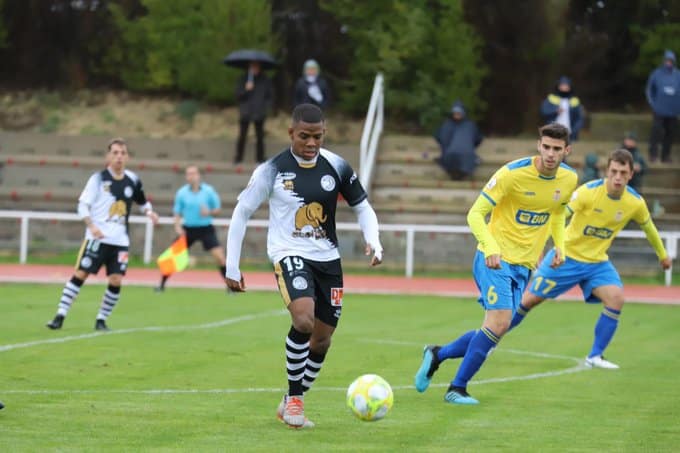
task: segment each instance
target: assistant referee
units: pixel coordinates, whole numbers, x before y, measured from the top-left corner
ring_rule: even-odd
[[[201,175],[197,166],[193,165],[186,168],[185,173],[187,184],[180,188],[176,193],[174,201],[174,228],[178,236],[185,234],[189,249],[196,240],[201,242],[205,250],[210,252],[219,268],[220,278],[225,282],[225,258],[224,251],[217,238],[213,224],[213,216],[217,215],[221,208],[221,202],[218,194],[212,186],[201,181]],[[160,284],[156,287],[156,291],[164,291],[169,276],[162,276]]]

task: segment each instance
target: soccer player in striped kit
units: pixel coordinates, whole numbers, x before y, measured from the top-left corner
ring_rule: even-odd
[[[129,156],[126,142],[119,137],[109,143],[106,156],[108,165],[105,170],[95,173],[91,176],[79,198],[78,213],[86,226],[85,238],[79,253],[74,274],[64,287],[55,318],[46,325],[53,330],[60,329],[68,313],[84,282],[91,273],[96,274],[102,266],[106,266],[108,285],[103,297],[100,309],[96,318],[95,329],[102,331],[109,330],[106,321],[119,299],[123,276],[127,270],[129,241],[128,228],[128,220],[133,201],[141,206],[141,211],[150,218],[154,225],[158,222],[158,215],[153,211],[151,203],[147,201],[142,186],[142,182],[136,174],[126,169]]]
[[[281,296],[291,315],[292,324],[285,341],[288,389],[277,410],[277,417],[291,427],[298,428],[315,426],[304,416],[303,395],[311,386],[321,369],[342,311],[343,277],[337,242],[335,218],[338,196],[342,196],[356,213],[366,244],[365,255],[373,255],[370,264],[374,266],[381,263],[383,249],[379,239],[379,229],[376,214],[367,200],[367,195],[351,166],[341,157],[321,147],[325,133],[325,121],[322,111],[313,104],[301,104],[294,109],[289,133],[291,146],[256,168],[248,185],[240,195],[232,217],[227,243],[227,284],[233,291],[244,291],[245,283],[239,269],[242,242],[244,238],[247,220],[264,201],[268,200],[270,213],[267,246],[268,255],[273,264]]]

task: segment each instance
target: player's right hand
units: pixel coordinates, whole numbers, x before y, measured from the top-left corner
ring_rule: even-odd
[[[501,269],[501,255],[499,254],[493,254],[485,258],[485,262],[487,267],[491,269]]]
[[[88,227],[95,239],[100,239],[104,238],[104,236],[102,232],[96,225],[92,224]]]
[[[178,235],[176,236],[181,236],[185,233],[183,227],[179,226],[176,226],[175,229],[175,233]]]
[[[241,281],[234,280],[227,277],[226,280],[227,285],[230,290],[234,292],[245,292],[246,287],[245,284],[243,276],[242,276],[240,280]]]

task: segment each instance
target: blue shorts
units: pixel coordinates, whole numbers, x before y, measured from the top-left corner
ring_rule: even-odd
[[[555,253],[552,249],[544,258],[530,284],[529,291],[537,296],[548,299],[553,299],[566,292],[577,284],[581,287],[585,301],[591,303],[601,302],[592,293],[595,288],[607,285],[623,286],[620,276],[610,261],[591,263],[581,262],[567,257],[563,265],[555,269],[549,267]]]
[[[521,301],[522,295],[531,276],[531,270],[525,266],[513,264],[501,260],[501,269],[491,269],[486,266],[484,254],[478,250],[473,261],[473,273],[476,284],[481,293],[478,302],[487,310],[511,310],[514,314]]]

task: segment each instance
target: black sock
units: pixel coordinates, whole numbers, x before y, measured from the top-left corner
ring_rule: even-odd
[[[219,266],[219,270],[222,280],[225,280],[226,278],[226,266]]]

